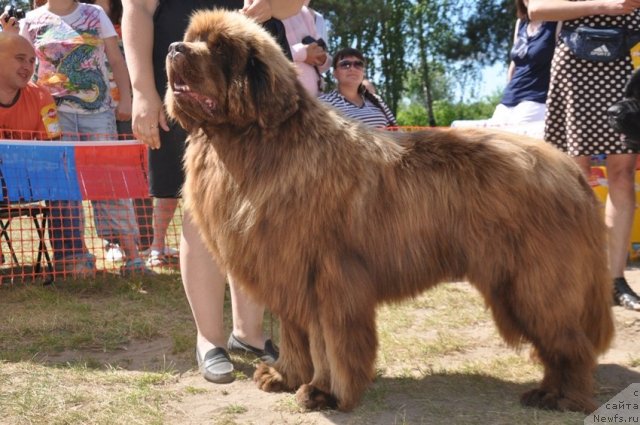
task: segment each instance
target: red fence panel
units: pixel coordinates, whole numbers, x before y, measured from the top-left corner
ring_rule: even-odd
[[[76,157],[76,165],[82,198],[86,200],[94,200],[140,198],[148,197],[148,171],[146,149],[145,145],[124,142],[116,145],[102,145],[92,142],[90,146],[77,145],[75,153]]]

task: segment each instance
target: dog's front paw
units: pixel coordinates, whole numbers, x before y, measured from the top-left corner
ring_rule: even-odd
[[[321,410],[327,408],[336,409],[338,404],[336,399],[333,395],[321,390],[314,386],[309,384],[305,384],[300,387],[296,393],[296,402],[302,407],[309,410]]]
[[[286,385],[283,375],[278,372],[273,365],[269,365],[265,363],[260,363],[254,372],[253,379],[259,389],[268,392],[278,392],[290,390]]]

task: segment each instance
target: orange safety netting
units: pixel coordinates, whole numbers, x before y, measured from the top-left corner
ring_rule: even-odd
[[[177,269],[177,258],[181,225],[181,209],[176,200],[155,200],[149,197],[148,184],[147,147],[131,138],[114,135],[62,135],[61,140],[75,139],[77,141],[50,141],[38,134],[3,130],[0,139],[0,178],[2,182],[2,199],[0,203],[0,282],[8,282],[42,280],[46,282],[65,277],[88,277],[109,273],[128,275],[173,272]],[[153,251],[154,215],[157,220],[155,228],[157,239]]]
[[[39,280],[49,282],[54,279],[112,274],[133,275],[151,270],[157,273],[171,273],[177,271],[182,212],[180,202],[150,198],[148,191],[147,147],[128,135],[64,134],[59,140],[52,141],[34,132],[0,130],[0,179],[2,183],[2,198],[0,202],[0,283]],[[595,158],[591,182],[598,197],[602,199],[606,196],[606,171],[602,165],[602,159]],[[640,253],[640,217],[636,217],[632,238],[632,255]],[[415,132],[427,127],[390,127],[389,131]],[[157,240],[155,246],[164,248],[150,250],[155,235]]]

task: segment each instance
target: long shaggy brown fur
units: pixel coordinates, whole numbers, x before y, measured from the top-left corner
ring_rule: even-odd
[[[534,346],[545,370],[541,386],[521,396],[524,405],[591,412],[596,406],[592,398],[592,375],[597,355],[607,349],[612,337],[611,290],[605,255],[605,231],[593,193],[573,161],[545,143],[503,133],[434,129],[413,133],[393,133],[369,129],[342,117],[310,96],[297,81],[295,69],[261,27],[235,12],[210,11],[194,14],[184,42],[173,45],[166,59],[170,85],[167,100],[170,115],[191,132],[186,157],[185,201],[214,257],[236,282],[281,318],[281,357],[273,366],[259,365],[253,378],[264,391],[297,390],[297,401],[307,408],[335,407],[346,411],[355,408],[373,377],[377,345],[375,311],[377,304],[412,297],[441,282],[465,278],[481,292],[505,341],[514,347],[526,341]]]

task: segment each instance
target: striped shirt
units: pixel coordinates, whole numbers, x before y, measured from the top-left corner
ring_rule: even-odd
[[[373,127],[380,127],[397,126],[397,122],[391,111],[381,98],[375,94],[369,93],[369,95],[375,98],[378,102],[380,106],[376,106],[370,99],[366,98],[363,106],[361,107],[352,103],[343,96],[336,90],[322,95],[318,99],[331,105],[344,115],[352,119],[357,120]]]

